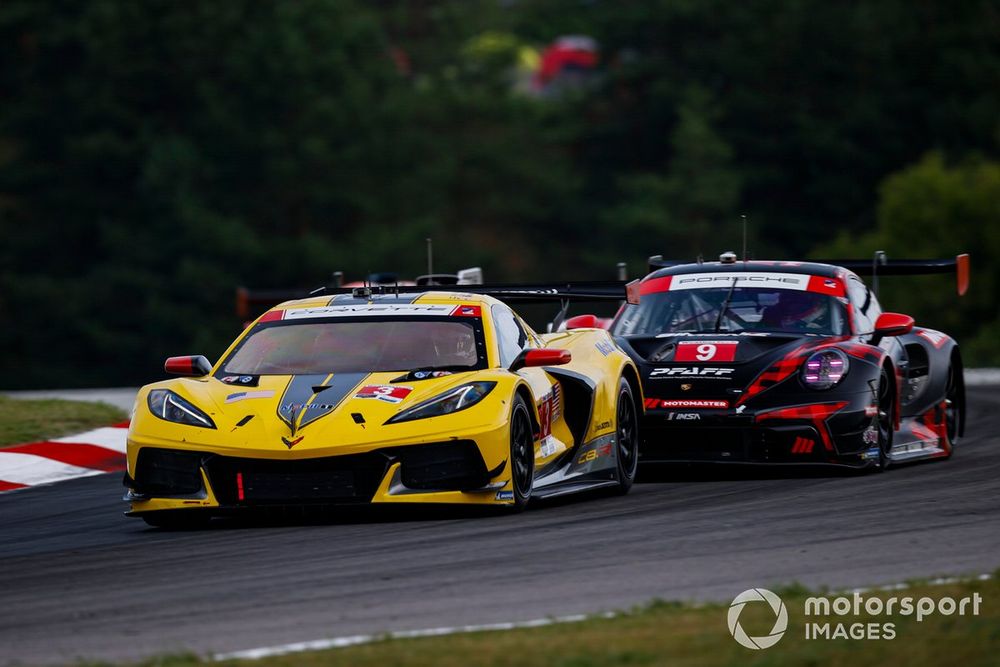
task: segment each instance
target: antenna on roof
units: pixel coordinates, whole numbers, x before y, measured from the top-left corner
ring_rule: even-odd
[[[741,215],[742,221],[742,256],[744,264],[748,261],[747,252],[747,216],[744,214]]]

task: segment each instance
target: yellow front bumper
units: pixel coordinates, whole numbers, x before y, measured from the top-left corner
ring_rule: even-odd
[[[391,447],[413,447],[445,441],[470,440],[476,444],[488,471],[498,471],[484,488],[473,491],[428,491],[407,488],[402,482],[401,463],[397,461],[389,465],[371,499],[372,504],[428,503],[443,504],[508,505],[513,503],[508,462],[510,447],[508,424],[504,423],[487,428],[471,428],[452,433],[446,438],[428,436],[418,441],[389,441],[344,447],[335,446],[305,451],[257,451],[238,448],[205,447],[198,444],[130,434],[128,445],[128,474],[134,476],[139,452],[144,446],[194,452],[204,452],[260,461],[305,461],[367,453]],[[201,473],[203,488],[199,493],[183,497],[148,497],[127,493],[125,497],[130,503],[129,516],[161,511],[191,509],[208,510],[214,509],[225,510],[253,506],[253,503],[224,504],[220,502],[206,471],[202,466]],[[289,499],[286,505],[300,504],[295,499]],[[302,500],[301,504],[313,504]]]

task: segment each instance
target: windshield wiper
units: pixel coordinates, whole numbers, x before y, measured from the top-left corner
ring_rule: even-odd
[[[720,331],[721,324],[723,317],[728,310],[733,293],[735,289],[738,278],[738,276],[733,276],[732,283],[723,302],[722,302],[719,313],[716,319],[714,327],[714,332],[717,333]]]

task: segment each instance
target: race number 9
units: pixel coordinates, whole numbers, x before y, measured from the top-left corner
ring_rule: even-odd
[[[697,346],[696,358],[700,361],[708,361],[714,358],[718,350],[717,346],[714,344],[701,344]]]
[[[683,341],[678,344],[673,361],[678,362],[701,362],[724,363],[734,361],[737,348],[738,341]]]

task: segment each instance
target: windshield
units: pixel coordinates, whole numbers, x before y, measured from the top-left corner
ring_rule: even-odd
[[[484,349],[482,345],[481,323],[478,319],[434,318],[422,317],[418,319],[352,319],[310,320],[306,322],[271,322],[258,324],[222,365],[221,375],[312,374],[399,371],[430,368],[458,371],[479,369],[486,366]]]
[[[643,295],[639,305],[627,305],[614,322],[612,330],[613,335],[654,335],[687,332],[711,333],[715,332],[756,331],[842,335],[848,333],[844,305],[836,297],[807,291],[770,288],[734,287],[730,295],[730,286],[710,288],[677,290]]]

